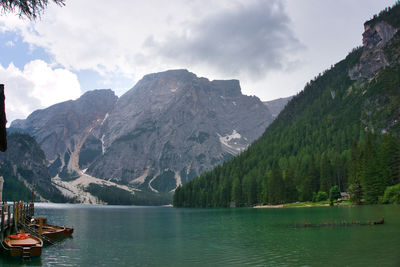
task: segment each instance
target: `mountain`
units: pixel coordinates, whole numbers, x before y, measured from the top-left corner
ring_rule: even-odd
[[[100,130],[103,149],[102,154],[87,168],[87,173],[93,176],[129,184],[143,188],[149,188],[153,191],[167,192],[175,189],[177,185],[184,183],[203,172],[223,162],[243,150],[264,131],[266,127],[272,120],[270,112],[257,97],[242,96],[238,80],[220,81],[210,81],[205,78],[199,78],[195,75],[185,70],[173,70],[160,73],[147,75],[133,88],[121,97]]]
[[[174,206],[210,207],[217,206],[241,205],[250,206],[260,202],[274,204],[301,201],[310,201],[329,191],[336,185],[341,191],[349,191],[354,202],[376,203],[386,198],[385,190],[394,190],[391,185],[400,183],[400,33],[400,4],[396,4],[364,24],[363,46],[355,49],[343,60],[310,81],[298,95],[294,96],[262,136],[245,151],[238,156],[211,171],[206,173],[177,189],[174,195]]]
[[[276,100],[266,101],[262,103],[267,106],[271,113],[274,119],[275,118],[276,118],[286,105],[293,97],[294,96],[290,96],[290,97],[275,99]]]
[[[103,187],[105,180],[113,186],[138,194],[142,192],[167,193],[196,176],[206,171],[243,151],[253,141],[261,135],[273,119],[269,110],[256,96],[243,96],[238,80],[211,80],[200,78],[186,70],[171,70],[147,75],[130,90],[118,98],[109,90],[100,90],[88,92],[77,100],[64,102],[33,113],[25,120],[14,121],[11,126],[13,131],[23,131],[33,135],[44,151],[49,162],[50,170],[54,182],[61,187],[70,191],[64,194],[82,195],[86,192],[76,191],[77,187],[89,188],[90,193],[102,191],[89,184],[93,183]],[[95,199],[89,196],[78,200],[92,202]]]
[[[8,136],[8,148],[6,152],[0,154],[0,175],[4,177],[3,200],[11,200],[16,201],[23,200],[27,201],[32,199],[32,190],[34,190],[36,197],[42,201],[48,200],[58,202],[65,202],[67,200],[55,186],[51,182],[51,178],[46,163],[45,154],[33,138],[26,134],[13,133]]]
[[[83,143],[91,131],[96,125],[101,124],[105,116],[115,105],[117,98],[112,90],[95,90],[86,93],[76,100],[63,102],[42,110],[38,110],[34,112],[25,120],[17,120],[13,121],[10,127],[10,131],[21,131],[29,134],[34,137],[45,153],[47,159],[51,164],[50,168],[52,176],[59,173],[65,176],[72,176],[78,165],[78,156],[75,152],[79,151]]]

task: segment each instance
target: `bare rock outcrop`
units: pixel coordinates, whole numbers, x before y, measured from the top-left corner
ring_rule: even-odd
[[[380,21],[374,24],[365,23],[364,28],[365,30],[363,34],[363,50],[360,62],[349,71],[349,75],[351,79],[355,80],[361,78],[369,79],[373,77],[378,70],[385,66],[389,65],[388,59],[386,57],[384,51],[384,47],[393,37],[396,33],[397,29],[384,21]]]

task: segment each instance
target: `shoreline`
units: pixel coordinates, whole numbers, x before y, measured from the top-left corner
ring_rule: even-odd
[[[259,209],[270,208],[268,209],[279,208],[284,208],[284,205],[283,204],[279,204],[277,205],[261,205],[253,206],[253,208]]]
[[[329,207],[330,205],[329,203],[323,202],[316,203],[310,202],[300,202],[296,203],[289,203],[273,205],[257,205],[252,207],[258,209],[262,209],[291,208],[302,208],[321,207]],[[333,207],[334,206],[346,206],[353,205],[349,202],[345,201],[345,202],[338,203],[334,203]]]

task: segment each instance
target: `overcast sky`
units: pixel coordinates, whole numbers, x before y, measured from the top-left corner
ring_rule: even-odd
[[[63,101],[77,98],[84,92],[98,88],[111,88],[120,96],[132,87],[145,74],[167,70],[185,68],[199,76],[214,79],[239,79],[244,94],[257,96],[264,101],[293,95],[302,90],[306,82],[345,57],[353,48],[362,44],[363,23],[381,10],[394,4],[395,0],[289,0],[283,1],[263,0],[145,0],[130,1],[122,0],[66,0],[66,6],[62,8],[51,3],[40,19],[33,22],[13,14],[0,14],[0,83],[5,83],[6,95],[6,109],[8,121],[24,118],[33,111]]]

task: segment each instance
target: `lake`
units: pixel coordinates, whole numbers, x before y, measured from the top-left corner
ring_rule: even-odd
[[[347,207],[331,207],[268,209],[237,208],[229,209],[180,209],[168,207],[100,206],[61,204],[43,204],[39,203],[35,205],[35,215],[48,217],[49,223],[75,227],[73,237],[53,246],[45,247],[41,258],[27,262],[1,257],[0,262],[1,266],[78,266],[212,266],[362,266],[400,266],[400,205],[386,205]],[[350,226],[303,228],[293,228],[295,224],[300,225],[305,221],[315,224],[323,223],[329,220],[333,222],[352,221],[376,221],[385,217],[385,224],[373,226]]]

